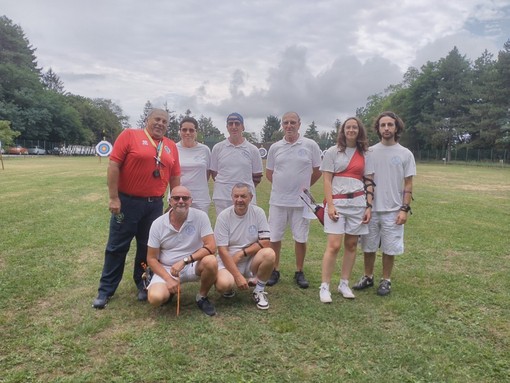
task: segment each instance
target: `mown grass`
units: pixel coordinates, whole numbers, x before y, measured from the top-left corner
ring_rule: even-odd
[[[202,315],[193,302],[197,284],[183,286],[181,316],[175,316],[175,303],[156,309],[136,301],[131,275],[133,256],[129,257],[124,278],[115,296],[105,310],[97,311],[90,307],[97,290],[108,226],[107,196],[105,183],[106,161],[95,158],[4,158],[5,170],[0,171],[0,324],[2,335],[0,382],[161,382],[336,382],[340,381],[407,382],[498,382],[508,380],[510,368],[510,277],[510,169],[419,164],[414,193],[413,213],[406,227],[406,254],[397,259],[393,277],[393,293],[387,297],[377,297],[374,289],[357,293],[354,301],[343,300],[337,293],[331,306],[319,303],[320,267],[326,239],[318,222],[312,223],[305,271],[311,283],[309,290],[300,290],[293,284],[294,260],[292,244],[288,235],[283,247],[281,283],[268,289],[271,308],[266,312],[258,311],[245,292],[229,302],[212,293],[219,314],[213,318]],[[259,202],[266,210],[270,184],[265,179],[259,187]],[[363,270],[361,253],[352,276],[357,279]],[[314,195],[322,197],[321,182],[313,187]],[[380,258],[376,270],[380,276]]]

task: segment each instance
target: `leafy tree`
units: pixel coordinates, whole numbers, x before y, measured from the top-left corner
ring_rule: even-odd
[[[317,128],[317,127],[314,121],[312,121],[305,133],[304,136],[313,140],[317,142],[319,141],[319,134]]]
[[[46,89],[54,91],[58,93],[63,94],[65,93],[64,85],[57,74],[50,68],[47,72],[42,75],[42,81],[43,85]]]
[[[14,131],[10,129],[10,121],[0,120],[0,142],[2,146],[10,146],[13,144],[14,140],[20,133]]]
[[[145,103],[143,111],[139,118],[137,122],[137,127],[141,129],[143,129],[145,126],[147,119],[148,116],[150,112],[153,108],[153,106],[150,100],[149,100]]]
[[[432,139],[439,144],[445,153],[448,162],[451,158],[451,149],[457,143],[465,141],[467,133],[465,127],[469,118],[468,114],[471,97],[470,78],[470,62],[463,56],[461,56],[456,47],[446,57],[439,61],[438,71],[440,79],[438,85],[438,96],[434,103],[434,114],[433,119],[429,119],[429,123],[435,128]]]
[[[242,134],[244,138],[248,140],[248,142],[249,142],[253,144],[258,144],[257,136],[255,132],[250,132],[244,131]]]
[[[36,58],[34,54],[35,50],[31,46],[21,27],[13,24],[11,20],[4,16],[0,16],[0,119],[9,120],[13,130],[23,133],[37,128],[38,120],[38,110],[33,106],[41,97],[43,89],[40,79],[40,71],[37,67]]]
[[[207,145],[211,148],[216,143],[225,140],[225,135],[218,130],[214,125],[211,118],[201,115],[197,121],[199,125],[199,141],[200,141]]]
[[[266,117],[266,119],[264,125],[262,129],[262,142],[265,143],[274,142],[276,141],[273,136],[275,132],[279,131],[280,129],[281,124],[281,120],[277,117],[273,115],[270,115]]]

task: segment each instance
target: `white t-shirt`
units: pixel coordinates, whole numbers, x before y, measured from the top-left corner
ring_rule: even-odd
[[[323,172],[337,173],[345,170],[349,164],[357,148],[346,148],[344,152],[340,151],[337,145],[329,148],[324,155],[320,169]],[[364,191],[364,183],[356,178],[337,176],[333,176],[332,183],[332,194],[346,194],[360,191]],[[365,194],[351,199],[336,199],[333,201],[336,206],[341,206],[366,207],[366,199]],[[364,176],[368,175],[367,170],[371,166],[367,163],[370,161],[370,155],[365,154],[365,163]]]
[[[191,148],[184,147],[180,141],[176,145],[178,150],[181,170],[181,185],[186,187],[191,193],[193,201],[200,204],[207,204],[211,201],[209,193],[209,189],[207,177],[207,173],[210,168],[211,158],[211,152],[208,146],[200,143]]]
[[[231,201],[231,193],[234,185],[241,182],[249,185],[253,195],[252,204],[256,204],[256,193],[252,175],[263,171],[262,161],[257,147],[246,140],[241,144],[236,146],[227,139],[218,143],[213,147],[211,157],[211,170],[217,172],[214,184],[213,200],[226,200]]]
[[[371,158],[366,169],[366,174],[374,174],[374,181],[376,185],[372,211],[377,212],[383,212],[398,211],[402,205],[404,184],[404,178],[416,175],[416,166],[414,157],[411,151],[399,144],[388,146],[378,143],[369,148],[369,155]]]
[[[210,221],[208,215],[203,211],[190,207],[187,218],[178,232],[170,223],[169,212],[162,215],[153,222],[149,233],[148,246],[160,249],[159,260],[162,265],[169,267],[180,260],[192,254],[203,246],[203,242],[202,238],[213,233]]]
[[[234,210],[234,206],[231,206],[220,213],[217,218],[214,230],[215,238],[217,246],[224,246],[228,247],[230,256],[236,253],[236,252],[260,239],[269,239],[270,235],[270,231],[267,219],[264,210],[257,206],[250,204],[246,213],[244,216],[238,216]]]
[[[305,137],[300,136],[297,141],[292,144],[283,139],[271,145],[268,154],[265,168],[273,171],[272,188],[269,203],[271,205],[286,207],[302,207],[303,203],[299,196],[305,188],[309,189],[313,168],[319,167],[321,163],[321,152],[318,144],[314,141]]]

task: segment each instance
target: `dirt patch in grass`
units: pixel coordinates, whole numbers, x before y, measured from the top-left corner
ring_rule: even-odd
[[[96,193],[91,193],[82,197],[82,200],[89,202],[94,202],[103,200],[104,196],[104,194]]]

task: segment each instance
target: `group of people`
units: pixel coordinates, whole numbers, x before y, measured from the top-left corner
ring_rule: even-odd
[[[383,272],[377,295],[388,295],[391,290],[391,273],[395,256],[403,253],[403,226],[409,213],[412,196],[412,181],[416,168],[412,153],[398,143],[404,127],[402,120],[392,112],[385,112],[377,117],[374,128],[380,139],[379,143],[369,148],[366,130],[358,118],[348,118],[339,129],[337,144],[326,151],[323,158],[318,144],[299,133],[301,121],[296,112],[284,113],[281,123],[284,137],[269,148],[266,164],[266,177],[271,184],[268,219],[263,209],[256,205],[256,187],[262,180],[263,166],[258,149],[244,138],[244,119],[238,112],[227,116],[228,138],[215,145],[212,150],[197,141],[198,123],[193,117],[185,117],[180,123],[179,132],[181,139],[177,144],[164,136],[168,125],[168,112],[155,108],[149,113],[144,130],[126,129],[116,140],[110,158],[107,177],[109,194],[110,230],[97,297],[92,304],[94,308],[103,309],[119,285],[132,238],[136,238],[137,247],[133,277],[138,290],[138,300],[159,306],[169,302],[184,282],[201,281],[196,299],[197,306],[207,315],[216,315],[216,309],[207,296],[212,287],[226,299],[234,298],[237,290],[250,290],[257,308],[264,310],[270,308],[265,287],[277,284],[281,277],[279,266],[282,243],[286,228],[290,227],[294,242],[296,269],[293,280],[301,289],[310,287],[304,271],[310,221],[302,200],[302,192],[324,177],[325,214],[324,225],[327,242],[322,264],[322,281],[319,294],[321,302],[328,303],[332,301],[329,287],[339,250],[344,241],[344,253],[338,291],[346,298],[354,298],[349,282],[359,237],[364,253],[365,273],[352,289],[358,290],[374,286],[374,266],[378,247],[383,251]],[[217,216],[213,230],[208,214],[210,205],[209,178],[214,180],[213,201]],[[143,283],[142,276],[147,265],[154,274],[147,289]],[[168,209],[163,215],[163,196],[168,188]]]

